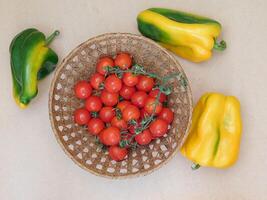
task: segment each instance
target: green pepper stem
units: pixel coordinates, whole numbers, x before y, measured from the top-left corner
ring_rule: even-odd
[[[196,170],[200,168],[201,166],[199,164],[195,163],[194,162],[191,166],[192,171],[193,170]]]
[[[213,50],[214,49],[220,51],[222,51],[226,49],[227,45],[225,41],[223,40],[218,43],[215,39],[214,44]]]
[[[53,41],[55,37],[59,35],[61,33],[57,30],[55,31],[48,37],[47,38],[45,42],[46,45],[48,45]]]

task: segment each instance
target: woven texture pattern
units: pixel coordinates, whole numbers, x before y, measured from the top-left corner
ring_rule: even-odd
[[[133,176],[144,175],[155,170],[167,162],[176,153],[183,143],[187,135],[191,120],[192,108],[192,97],[190,88],[186,77],[179,63],[164,49],[152,41],[141,36],[125,33],[103,34],[102,35],[88,40],[80,45],[69,54],[62,62],[55,72],[50,91],[49,108],[51,124],[57,140],[70,158],[81,167],[97,175],[112,178],[119,178]],[[173,80],[171,83],[174,89],[168,100],[168,106],[172,109],[175,114],[172,126],[167,135],[154,141],[146,146],[139,147],[135,150],[130,151],[127,159],[121,162],[112,161],[109,157],[107,152],[102,150],[95,142],[95,137],[89,135],[86,127],[80,126],[74,123],[73,116],[74,110],[83,106],[84,102],[79,100],[75,97],[73,88],[75,83],[81,80],[88,80],[91,74],[95,72],[95,65],[99,58],[107,55],[114,56],[119,52],[128,52],[133,56],[134,62],[145,67],[147,71],[156,73],[162,76],[173,73],[181,72],[179,78]]]

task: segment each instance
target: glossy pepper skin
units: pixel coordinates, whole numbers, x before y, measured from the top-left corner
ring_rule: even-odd
[[[242,125],[241,121],[240,106],[238,99],[232,96],[227,96],[217,93],[207,93],[201,97],[193,112],[192,125],[187,139],[181,149],[181,153],[186,157],[195,163],[201,166],[220,168],[225,168],[233,165],[238,158],[241,134]]]
[[[33,98],[37,95],[38,89],[37,84],[38,80],[40,80],[44,78],[54,70],[56,65],[58,61],[58,57],[56,53],[51,49],[47,47],[59,33],[59,31],[56,31],[47,38],[46,38],[44,34],[36,29],[30,28],[18,33],[12,41],[9,48],[10,54],[10,60],[12,76],[13,86],[13,95],[16,102],[21,108],[25,108]]]
[[[226,48],[226,44],[223,40],[221,43],[216,43],[216,39],[219,35],[221,31],[221,24],[215,20],[204,17],[191,14],[175,10],[168,9],[162,8],[151,8],[139,13],[137,18],[138,28],[143,35],[156,41],[164,47],[184,58],[194,62],[201,62],[209,59],[212,55],[212,49],[223,50]]]

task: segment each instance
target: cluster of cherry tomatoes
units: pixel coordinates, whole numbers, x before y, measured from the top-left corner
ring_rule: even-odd
[[[173,120],[173,112],[164,105],[167,100],[167,96],[156,87],[156,80],[148,75],[143,74],[136,74],[131,71],[132,67],[132,57],[126,53],[119,53],[114,60],[110,57],[106,57],[100,58],[97,64],[95,73],[87,80],[80,81],[75,85],[74,89],[76,97],[85,100],[85,107],[77,109],[74,113],[74,119],[77,124],[82,125],[87,125],[89,134],[96,135],[101,143],[108,147],[109,154],[112,159],[118,161],[122,160],[127,156],[129,147],[133,144],[143,145],[147,145],[154,139],[162,136],[167,133],[169,126]],[[109,73],[108,68],[116,68],[123,72],[121,77],[114,73]]]

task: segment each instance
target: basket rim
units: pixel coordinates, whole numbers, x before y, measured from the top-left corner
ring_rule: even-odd
[[[131,33],[127,33],[115,32],[113,33],[105,33],[91,38],[81,43],[67,54],[58,65],[55,70],[50,86],[49,91],[49,99],[48,103],[49,115],[50,122],[52,129],[57,141],[67,156],[77,165],[83,169],[97,176],[112,179],[121,179],[132,178],[136,177],[145,176],[151,173],[160,168],[166,164],[176,155],[188,136],[190,127],[192,122],[193,102],[192,92],[191,90],[190,83],[185,72],[180,64],[174,56],[164,48],[152,40],[141,35]],[[55,84],[57,80],[59,73],[69,59],[74,54],[78,51],[80,47],[91,41],[99,39],[103,37],[110,37],[112,36],[127,36],[143,40],[155,46],[168,55],[174,62],[176,67],[183,73],[188,84],[186,88],[189,99],[189,118],[186,130],[182,139],[181,143],[177,146],[173,152],[168,158],[158,165],[156,165],[153,169],[143,172],[139,172],[125,175],[115,176],[111,174],[110,175],[104,174],[99,173],[88,168],[83,165],[77,161],[65,147],[60,139],[54,124],[53,117],[52,109],[53,93],[55,88]]]

